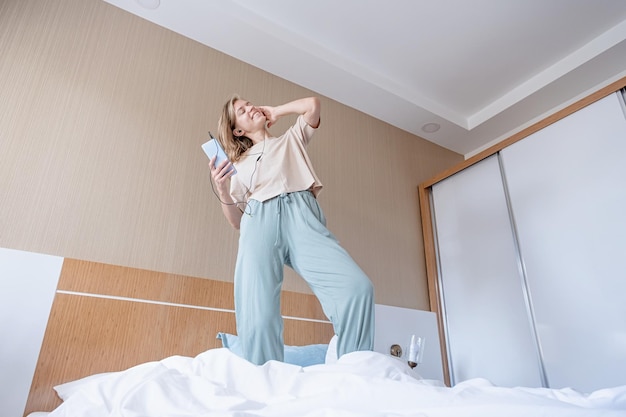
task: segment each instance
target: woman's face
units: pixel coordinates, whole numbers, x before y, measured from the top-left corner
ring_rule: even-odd
[[[233,105],[235,117],[233,133],[235,136],[239,136],[251,133],[265,128],[266,116],[261,110],[250,103],[242,99],[238,99]]]

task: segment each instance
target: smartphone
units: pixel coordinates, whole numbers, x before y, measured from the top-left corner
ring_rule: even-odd
[[[215,165],[216,167],[220,165],[224,160],[228,160],[228,158],[221,146],[218,140],[213,137],[209,131],[211,139],[202,145],[202,148],[206,154],[210,159],[216,156]],[[235,175],[237,172],[233,165],[230,171],[232,171],[232,175]]]

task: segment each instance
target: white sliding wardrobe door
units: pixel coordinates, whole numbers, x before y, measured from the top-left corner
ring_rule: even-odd
[[[549,385],[553,388],[571,387],[583,392],[626,383],[626,121],[617,94],[613,94],[504,149],[501,154],[523,258]]]
[[[500,386],[542,386],[540,367],[535,339],[525,301],[521,274],[497,156],[494,155],[432,186],[433,213],[440,270],[440,282],[451,378],[453,384],[475,377],[483,377]]]

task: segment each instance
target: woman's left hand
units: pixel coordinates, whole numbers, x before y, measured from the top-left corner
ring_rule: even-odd
[[[318,97],[310,97],[308,98],[299,99],[279,106],[259,106],[258,109],[262,111],[266,118],[267,128],[271,127],[282,116],[290,114],[299,114],[304,116],[306,122],[312,127],[317,128],[320,120],[320,102]]]
[[[267,124],[267,128],[271,127],[279,118],[279,117],[276,111],[276,108],[271,106],[259,106],[259,108],[263,113],[265,115]]]

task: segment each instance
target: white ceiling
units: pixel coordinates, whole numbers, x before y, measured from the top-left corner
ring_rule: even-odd
[[[626,75],[626,0],[317,0],[313,1],[279,0],[104,0],[109,3],[236,58],[468,157],[506,138],[559,109]],[[438,132],[428,133],[421,129],[427,122],[442,125]],[[142,5],[159,5],[155,10]]]

